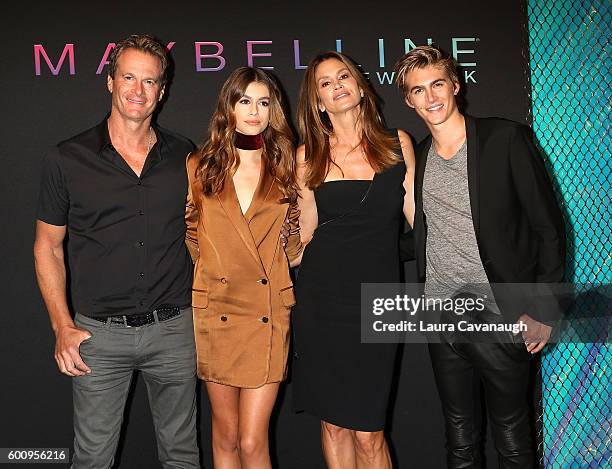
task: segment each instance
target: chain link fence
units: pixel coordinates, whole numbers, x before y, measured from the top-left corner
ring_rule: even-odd
[[[609,341],[611,301],[610,288],[612,280],[610,196],[611,168],[610,116],[612,88],[611,64],[612,8],[610,0],[526,0],[533,129],[545,156],[566,216],[567,227],[568,273],[567,279],[576,285],[576,298],[568,314],[572,325],[562,332],[562,341],[546,348],[541,360],[541,409],[538,416],[541,465],[547,468],[612,468],[612,400],[611,396],[612,354]]]

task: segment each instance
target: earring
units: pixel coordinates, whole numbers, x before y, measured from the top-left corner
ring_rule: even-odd
[[[364,93],[363,89],[360,89],[360,95],[362,99],[364,97]]]
[[[318,108],[321,113],[325,112],[326,110],[324,106],[319,106]]]

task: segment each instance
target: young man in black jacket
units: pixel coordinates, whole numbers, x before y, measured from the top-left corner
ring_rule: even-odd
[[[446,424],[448,466],[454,468],[480,467],[480,406],[474,386],[474,377],[478,376],[484,385],[492,429],[501,467],[524,468],[533,466],[534,460],[530,433],[528,399],[529,356],[541,351],[549,339],[552,325],[558,318],[558,308],[526,308],[523,299],[502,284],[539,285],[561,282],[564,276],[565,248],[563,220],[542,160],[531,140],[529,129],[515,122],[497,118],[481,119],[462,114],[456,104],[460,85],[454,61],[433,47],[423,46],[412,50],[399,61],[396,69],[397,83],[404,94],[406,103],[423,119],[431,134],[417,146],[414,185],[415,212],[412,235],[418,272],[428,298],[450,296],[466,290],[491,299],[488,307],[489,321],[521,324],[524,330],[516,341],[502,339],[495,343],[477,339],[469,341],[450,339],[428,345]]]

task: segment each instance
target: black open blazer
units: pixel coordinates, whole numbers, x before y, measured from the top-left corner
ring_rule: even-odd
[[[468,184],[471,209],[480,258],[490,283],[554,283],[563,281],[565,264],[565,233],[563,219],[542,159],[533,143],[530,128],[512,121],[498,118],[475,118],[466,114]],[[427,156],[432,140],[430,135],[416,147],[415,194],[416,209],[413,230],[401,239],[402,259],[416,259],[419,279],[424,282],[426,271],[426,256],[427,223],[423,210],[422,188]],[[523,312],[546,323],[559,319],[560,309],[547,302],[545,307],[534,308],[519,301],[521,295],[505,293],[493,288],[498,305],[507,320],[515,321]]]

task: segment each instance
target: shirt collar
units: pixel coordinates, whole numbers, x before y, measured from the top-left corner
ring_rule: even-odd
[[[107,121],[110,116],[109,112],[99,125],[95,127],[95,141],[94,146],[97,150],[98,155],[102,155],[102,152],[108,148],[112,148],[112,144],[109,133]],[[157,157],[162,161],[168,150],[168,145],[164,134],[156,124],[152,122],[151,126],[157,138],[157,151],[153,152],[152,156]]]

